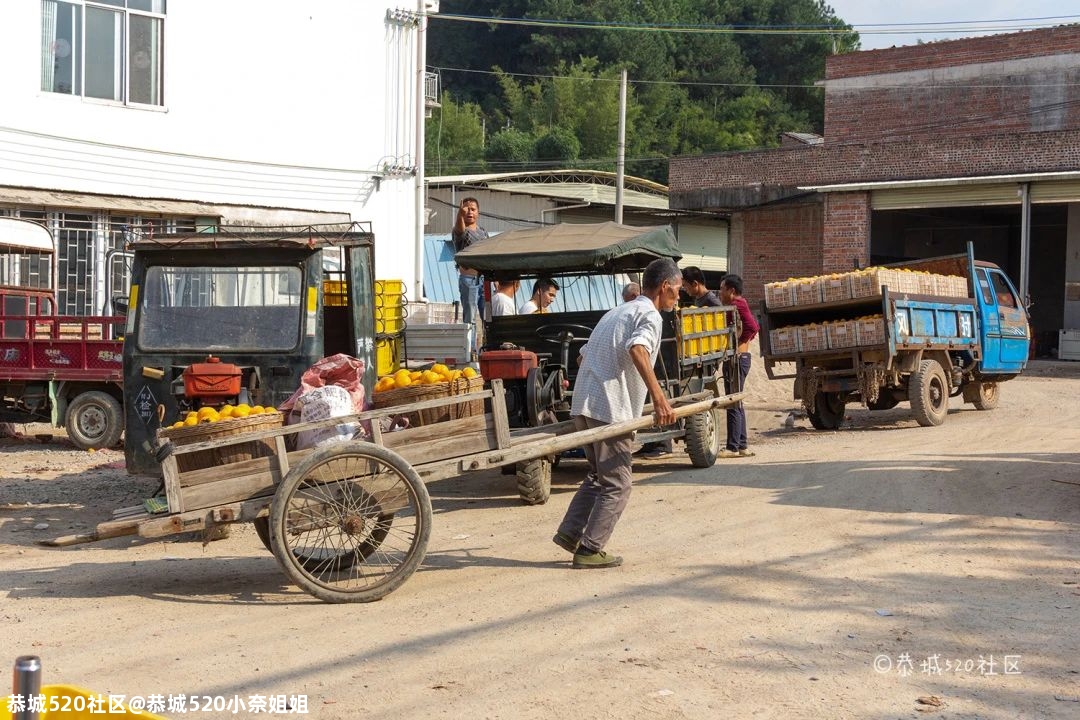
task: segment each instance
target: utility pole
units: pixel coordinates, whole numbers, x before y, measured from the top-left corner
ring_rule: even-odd
[[[621,75],[619,102],[619,118],[616,175],[616,196],[615,221],[621,225],[623,221],[623,191],[625,167],[626,106],[627,96],[627,70],[623,69]]]

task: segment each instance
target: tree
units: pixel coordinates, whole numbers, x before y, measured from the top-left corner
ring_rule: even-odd
[[[483,117],[479,105],[467,102],[459,104],[447,93],[443,93],[441,107],[434,110],[425,127],[425,174],[434,176],[470,172],[479,172],[483,170],[484,142]]]
[[[493,136],[487,149],[486,156],[495,170],[514,170],[523,168],[533,157],[534,140],[532,136],[514,128],[504,128]]]

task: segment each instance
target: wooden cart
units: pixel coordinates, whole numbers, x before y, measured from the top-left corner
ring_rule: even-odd
[[[327,602],[366,602],[379,600],[400,586],[422,564],[432,525],[432,509],[425,482],[545,458],[585,444],[653,426],[652,416],[589,430],[574,430],[572,421],[535,428],[510,430],[501,381],[493,380],[491,389],[310,423],[296,424],[175,447],[165,442],[160,445],[168,514],[150,514],[141,510],[98,525],[93,533],[58,538],[46,544],[62,546],[128,535],[155,538],[240,522],[253,522],[260,537],[289,578],[307,592]],[[475,400],[485,400],[492,412],[390,433],[380,432],[379,418]],[[270,456],[185,472],[178,471],[177,456],[260,439],[273,444]],[[742,393],[721,396],[714,385],[712,389],[674,401],[676,416],[708,425],[720,443],[720,410],[741,401]],[[340,442],[313,449],[287,451],[287,436],[295,432],[371,420],[371,439]]]

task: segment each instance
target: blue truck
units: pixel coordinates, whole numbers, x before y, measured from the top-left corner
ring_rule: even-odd
[[[860,402],[872,410],[887,410],[906,400],[920,426],[936,426],[945,422],[951,398],[959,398],[981,410],[993,409],[999,402],[1000,384],[1019,375],[1027,366],[1031,337],[1026,308],[1008,276],[995,264],[976,260],[970,242],[966,253],[907,262],[841,274],[767,284],[762,311],[761,351],[769,378],[794,378],[794,399],[801,400],[811,424],[818,429],[836,429],[843,423],[846,403]]]

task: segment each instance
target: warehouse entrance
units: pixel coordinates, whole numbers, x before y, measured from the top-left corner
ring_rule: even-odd
[[[978,206],[877,209],[880,203],[875,202],[871,217],[871,263],[878,264],[964,252],[969,239],[974,243],[976,259],[997,263],[1019,287],[1021,255],[1021,209],[1019,204]],[[1032,204],[1030,270],[1030,310],[1036,356],[1052,355],[1057,346],[1060,329],[1065,327],[1065,299],[1068,204],[1064,203]]]

